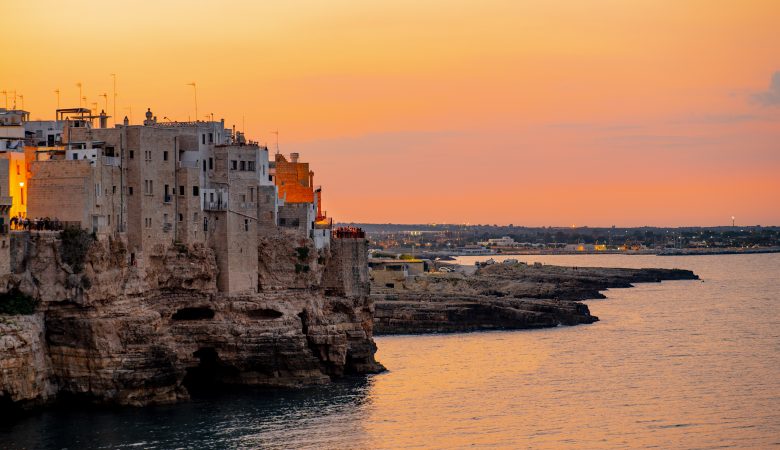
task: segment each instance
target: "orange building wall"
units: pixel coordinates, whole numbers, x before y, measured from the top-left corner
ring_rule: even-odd
[[[313,173],[309,171],[309,163],[296,162],[298,163],[289,162],[282,154],[276,154],[276,171],[275,182],[278,189],[278,194],[280,199],[284,199],[288,203],[314,203],[314,195],[312,183]]]

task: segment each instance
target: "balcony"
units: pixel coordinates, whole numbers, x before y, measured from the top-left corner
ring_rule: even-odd
[[[325,230],[328,229],[332,229],[332,218],[322,218],[314,223],[314,229],[321,229]]]
[[[103,164],[106,166],[120,167],[121,161],[122,160],[118,157],[114,157],[104,156],[103,159]]]
[[[207,211],[227,211],[227,202],[216,201],[214,202],[213,202],[208,201],[204,202],[204,210]]]
[[[198,162],[196,161],[179,161],[179,168],[198,169]]]

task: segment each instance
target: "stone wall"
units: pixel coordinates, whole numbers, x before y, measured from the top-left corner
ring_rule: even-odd
[[[94,183],[92,166],[88,160],[64,160],[56,161],[34,161],[31,168],[32,176],[29,182],[29,200],[28,216],[34,218],[40,218],[44,217],[57,218],[61,221],[80,223],[82,228],[89,229],[92,225],[88,214],[91,209],[91,190]]]
[[[330,252],[331,257],[326,267],[323,279],[323,285],[325,292],[334,295],[350,297],[358,297],[370,295],[370,281],[368,271],[368,241],[362,238],[331,239]]]

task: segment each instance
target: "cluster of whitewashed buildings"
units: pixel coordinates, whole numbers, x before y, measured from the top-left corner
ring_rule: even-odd
[[[7,253],[9,226],[12,218],[55,219],[66,226],[79,227],[95,234],[100,239],[121,236],[127,244],[129,264],[145,265],[151,257],[160,255],[174,244],[206,245],[214,249],[220,271],[218,285],[221,291],[231,294],[256,291],[257,287],[258,241],[264,234],[283,230],[295,236],[311,238],[319,250],[330,245],[331,221],[321,209],[321,189],[313,185],[313,173],[295,152],[288,157],[276,153],[270,161],[267,147],[248,141],[242,133],[226,127],[224,121],[160,122],[149,109],[142,125],[131,125],[127,119],[109,129],[106,113],[95,114],[87,108],[57,109],[56,120],[30,121],[27,111],[0,109],[0,251]],[[0,262],[0,272],[7,271],[8,263]]]

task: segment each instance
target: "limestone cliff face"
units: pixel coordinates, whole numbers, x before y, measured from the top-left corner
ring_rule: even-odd
[[[224,384],[275,386],[297,386],[320,383],[348,373],[369,373],[384,369],[374,359],[372,303],[366,292],[353,288],[355,281],[330,281],[343,288],[326,293],[321,284],[325,271],[347,273],[353,271],[331,265],[346,261],[341,254],[355,245],[335,245],[332,252],[318,254],[308,240],[292,243],[282,238],[266,240],[261,247],[261,291],[256,294],[228,297],[216,292],[216,261],[210,248],[178,246],[158,250],[140,266],[129,263],[122,241],[109,240],[91,243],[80,272],[63,262],[62,246],[55,234],[43,236],[20,234],[14,236],[14,273],[0,280],[0,292],[18,291],[40,301],[34,315],[0,316],[0,405],[6,401],[22,404],[47,402],[59,395],[83,398],[98,402],[137,405],[172,402],[188,398],[190,390]],[[359,266],[356,278],[360,278],[367,269]]]

